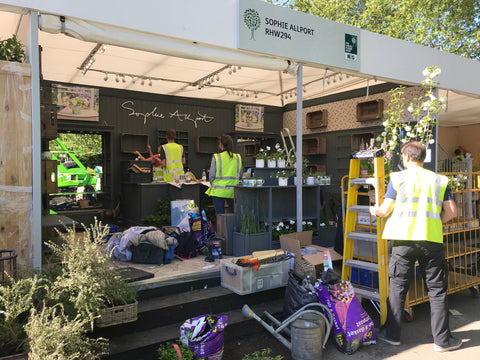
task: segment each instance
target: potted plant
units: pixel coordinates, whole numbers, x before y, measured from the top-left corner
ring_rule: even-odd
[[[272,158],[275,160],[276,164],[276,166],[280,168],[285,168],[286,166],[285,150],[280,147],[280,144],[277,143],[275,146],[275,150],[272,154]]]
[[[422,82],[422,86],[425,91],[424,94],[416,98],[407,106],[407,101],[404,95],[404,87],[402,86],[389,91],[391,98],[391,106],[383,112],[384,122],[383,121],[384,131],[375,139],[378,147],[382,148],[385,152],[385,172],[388,173],[397,169],[400,162],[400,149],[401,145],[409,141],[415,140],[421,143],[428,149],[429,145],[435,143],[434,134],[435,126],[437,123],[436,116],[442,109],[446,109],[448,99],[444,96],[437,97],[434,90],[439,87],[439,82],[436,78],[441,74],[441,69],[436,66],[431,66],[424,69],[422,73],[425,78]],[[409,114],[409,118],[405,119],[404,114],[406,109]]]
[[[92,338],[89,334],[89,329],[93,329],[94,322],[99,316],[101,309],[119,302],[128,302],[135,298],[135,291],[129,288],[127,283],[111,268],[108,255],[102,252],[101,243],[109,231],[108,226],[102,226],[100,222],[95,221],[92,231],[85,231],[82,238],[76,235],[74,228],[67,228],[67,233],[59,233],[62,240],[59,244],[47,243],[53,249],[53,256],[58,259],[57,263],[45,268],[41,273],[24,279],[12,280],[0,287],[0,356],[24,351],[24,357],[8,357],[12,359],[26,359],[25,352],[28,352],[28,358],[34,360],[47,359],[97,359],[106,349],[106,340],[101,338]]]
[[[258,155],[257,153],[255,157],[256,159],[256,166],[257,168],[261,168],[265,167],[265,161],[268,157],[268,155],[267,151],[271,149],[267,145],[266,149],[268,150],[266,150],[262,148],[260,149]]]
[[[276,171],[272,173],[272,177],[278,179],[278,185],[281,186],[287,186],[288,184],[288,179],[292,176],[293,176],[294,171],[285,169],[283,170]]]
[[[74,228],[66,228],[66,233],[58,232],[64,243],[60,245],[49,243],[54,254],[64,265],[61,271],[61,276],[56,280],[57,286],[62,289],[57,296],[58,300],[68,303],[69,307],[75,309],[74,315],[79,315],[84,318],[88,318],[92,327],[94,323],[99,327],[108,326],[136,320],[138,304],[136,300],[136,291],[111,267],[109,254],[103,251],[102,245],[109,232],[109,226],[104,226],[95,217],[95,223],[88,228],[84,227],[83,239],[78,239]]]
[[[251,254],[253,251],[266,250],[269,248],[269,234],[266,230],[265,225],[260,222],[258,214],[254,207],[246,206],[242,206],[240,210],[240,227],[239,231],[233,231],[233,256],[242,256]]]
[[[17,62],[21,63],[25,61],[26,55],[24,45],[17,39],[16,35],[14,35],[7,39],[0,41],[0,60]]]
[[[28,316],[30,309],[34,306],[33,299],[38,297],[39,290],[37,277],[23,279],[13,280],[3,283],[0,287],[0,359],[27,359],[28,341],[27,335],[24,328],[28,320]]]
[[[275,168],[276,166],[276,159],[274,153],[275,152],[271,152],[271,148],[270,146],[266,146],[266,153],[267,167],[270,168]]]

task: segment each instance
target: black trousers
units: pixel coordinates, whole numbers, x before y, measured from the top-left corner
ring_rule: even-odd
[[[413,278],[415,262],[418,261],[421,274],[423,278],[430,301],[431,317],[431,327],[434,343],[441,346],[447,345],[450,336],[447,292],[448,282],[448,273],[443,244],[426,241],[406,241],[392,240],[392,255],[389,261],[389,296],[387,302],[387,319],[385,324],[388,338],[395,341],[400,341],[401,322],[404,314],[404,306],[410,282]]]

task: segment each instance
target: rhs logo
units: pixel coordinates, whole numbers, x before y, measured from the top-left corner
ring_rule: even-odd
[[[255,40],[254,35],[254,31],[260,28],[261,20],[261,19],[257,11],[252,9],[246,9],[243,16],[245,25],[251,30],[251,36],[250,40]]]

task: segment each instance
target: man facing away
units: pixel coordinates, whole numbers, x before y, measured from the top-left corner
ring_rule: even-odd
[[[392,240],[392,253],[389,262],[389,296],[387,302],[387,317],[385,325],[375,333],[378,338],[392,345],[400,345],[400,333],[406,295],[412,278],[416,261],[418,261],[430,301],[431,315],[431,327],[435,351],[443,352],[458,349],[462,344],[462,340],[453,337],[450,331],[447,293],[448,281],[448,270],[444,251],[442,225],[457,216],[457,208],[448,185],[448,178],[423,168],[423,164],[426,156],[426,149],[421,143],[413,141],[404,144],[401,148],[401,155],[405,170],[390,174],[390,179],[383,203],[379,207],[375,206],[371,208],[371,214],[380,217],[388,217],[382,238]]]
[[[180,175],[184,173],[183,165],[185,164],[185,157],[182,145],[175,143],[176,133],[175,129],[169,129],[166,133],[167,144],[163,145],[160,154],[160,163],[164,168],[164,181],[168,182],[172,182],[176,175]]]

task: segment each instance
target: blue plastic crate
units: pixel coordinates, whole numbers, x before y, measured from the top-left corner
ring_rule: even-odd
[[[172,259],[175,257],[174,253],[175,245],[168,245],[168,251],[165,251],[164,262],[164,264],[170,264]]]
[[[116,234],[119,230],[119,226],[115,225],[112,225],[108,224],[109,228],[109,232],[106,236],[105,242],[106,241],[108,241],[115,232]],[[92,242],[94,241],[94,237],[93,230],[91,229],[89,229],[90,233],[90,238]],[[106,226],[102,226],[102,231],[105,227]]]
[[[352,267],[351,280],[350,280],[352,284],[355,284],[364,286],[372,288],[378,288],[379,286],[378,274],[377,272],[373,272],[369,270],[360,269]]]

